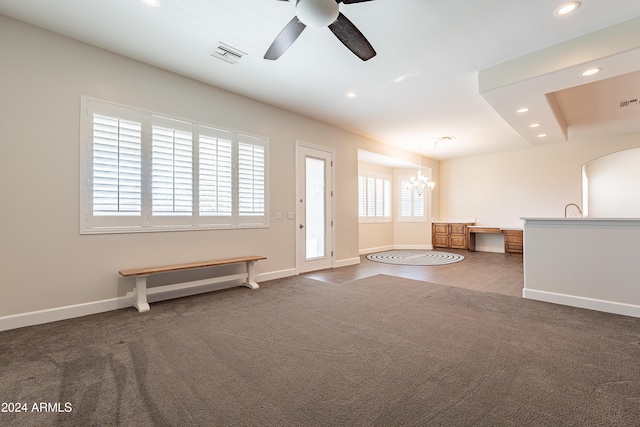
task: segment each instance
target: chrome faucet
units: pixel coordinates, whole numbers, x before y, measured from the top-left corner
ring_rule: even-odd
[[[574,203],[570,203],[565,206],[565,208],[564,217],[567,218],[567,209],[568,207],[573,205],[574,206],[577,208],[580,214],[581,215],[582,215],[582,211],[580,207],[576,204]]]

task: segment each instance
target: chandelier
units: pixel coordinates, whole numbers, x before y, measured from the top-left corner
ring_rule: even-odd
[[[433,190],[435,186],[435,182],[429,181],[429,177],[422,175],[421,168],[421,157],[419,152],[418,155],[418,163],[419,167],[417,172],[417,176],[410,176],[410,182],[407,183],[407,189],[415,191],[418,196],[423,196],[425,189],[429,190]]]

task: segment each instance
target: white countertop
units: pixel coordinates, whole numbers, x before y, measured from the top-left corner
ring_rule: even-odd
[[[452,219],[450,220],[432,220],[432,223],[456,223],[473,224],[475,223],[475,219]]]
[[[503,230],[501,231],[507,230],[509,231],[514,230],[518,230],[522,231],[524,227],[520,226],[507,226],[487,225],[469,225],[468,228],[493,228]]]
[[[522,220],[527,221],[555,221],[578,222],[640,222],[640,218],[603,218],[581,217],[521,217]]]

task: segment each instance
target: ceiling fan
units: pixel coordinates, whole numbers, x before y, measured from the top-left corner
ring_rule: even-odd
[[[296,15],[285,27],[275,39],[265,54],[264,59],[276,60],[289,48],[307,26],[316,27],[328,27],[344,45],[363,61],[367,61],[376,55],[375,50],[361,32],[339,10],[339,3],[349,4],[365,2],[373,0],[296,0]],[[277,0],[281,1],[292,1],[290,0]]]

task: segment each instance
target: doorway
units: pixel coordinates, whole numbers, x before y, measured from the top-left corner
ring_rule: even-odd
[[[333,151],[329,149],[312,145],[298,141],[296,145],[296,172],[297,176],[296,195],[296,234],[297,270],[299,274],[333,267],[333,244],[334,240],[333,229]]]

